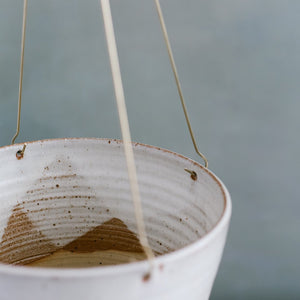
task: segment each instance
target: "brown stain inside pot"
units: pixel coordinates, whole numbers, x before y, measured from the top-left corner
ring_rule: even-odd
[[[84,253],[99,251],[110,250],[114,250],[131,252],[142,253],[144,252],[139,240],[134,233],[130,231],[124,223],[124,222],[117,218],[113,218],[108,221],[96,227],[85,234],[79,237],[62,248],[63,249],[71,252]]]
[[[131,262],[146,259],[146,256],[136,234],[129,230],[125,223],[121,219],[113,218],[92,229],[64,246],[58,246],[45,237],[36,227],[29,217],[28,214],[21,205],[16,205],[9,219],[0,244],[0,262],[9,264],[20,265],[24,265],[34,267],[60,267],[67,268],[90,267],[102,265],[111,265]]]
[[[90,207],[90,200],[96,197],[95,193],[83,177],[77,174],[76,170],[72,166],[69,156],[59,155],[42,169],[42,177],[36,180],[27,191],[23,201],[13,207],[5,229],[0,242],[0,262],[8,264],[45,267],[86,267],[117,264],[146,259],[143,249],[135,233],[129,230],[125,223],[120,219],[112,218],[109,209],[106,209],[107,221],[99,225],[101,221],[97,221],[98,214],[104,217],[100,207]]]
[[[0,262],[11,264],[21,265],[29,263],[47,255],[52,252],[57,250],[57,247],[42,234],[34,225],[21,205],[17,204],[14,208],[4,231],[0,245]]]

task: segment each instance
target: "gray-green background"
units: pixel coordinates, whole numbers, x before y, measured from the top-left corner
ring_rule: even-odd
[[[207,155],[211,169],[228,185],[233,201],[233,216],[222,263],[214,287],[211,299],[300,299],[300,250],[299,143],[300,45],[300,1],[278,0],[226,0],[222,1],[174,0],[161,0],[191,119],[201,150]],[[91,136],[100,137],[120,137],[120,133],[101,15],[97,0],[29,0],[27,35],[25,54],[22,121],[19,142],[46,138]],[[198,160],[190,141],[174,83],[153,0],[111,0],[132,135],[134,140],[167,148]],[[22,8],[22,0],[0,0],[0,145],[8,145],[14,133],[17,107]]]

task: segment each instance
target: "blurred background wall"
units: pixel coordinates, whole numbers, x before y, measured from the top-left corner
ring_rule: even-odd
[[[300,266],[299,251],[300,247],[299,138],[300,84],[300,2],[296,0],[226,0],[222,1],[176,0],[161,0],[171,41],[191,119],[200,148],[209,159],[210,167],[227,185],[233,200],[233,217],[221,267],[210,299],[300,299]],[[22,121],[19,142],[56,137],[121,137],[104,34],[98,0],[29,0],[27,35],[25,51]],[[111,0],[132,135],[134,140],[167,148],[198,160],[190,141],[173,78],[153,1],[129,0]],[[0,146],[9,144],[16,126],[20,46],[23,0],[0,0]]]

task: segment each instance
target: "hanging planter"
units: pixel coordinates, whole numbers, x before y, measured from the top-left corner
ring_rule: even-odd
[[[230,197],[222,182],[212,173],[194,161],[169,151],[141,144],[133,145],[143,209],[143,213],[149,244],[155,254],[154,267],[149,278],[144,276],[149,273],[149,265],[138,238],[122,141],[83,138],[39,141],[28,143],[23,158],[17,160],[16,153],[21,145],[7,146],[0,149],[0,182],[1,186],[0,203],[0,262],[0,281],[1,299],[79,299],[184,299],[208,299],[222,254],[231,212]],[[195,171],[196,179],[184,169]]]
[[[97,300],[101,299],[146,300],[208,299],[221,258],[231,215],[231,200],[226,187],[207,167],[207,160],[198,150],[186,109],[169,40],[158,0],[156,4],[177,86],[190,134],[196,151],[204,161],[204,166],[183,156],[164,149],[132,142],[131,139],[111,14],[108,0],[101,0],[106,36],[122,133],[123,141],[116,140],[85,138],[36,141],[15,145],[20,129],[20,123],[27,0],[24,4],[17,130],[11,145],[0,148],[0,300],[20,299],[25,300],[51,300],[56,299],[71,300]]]

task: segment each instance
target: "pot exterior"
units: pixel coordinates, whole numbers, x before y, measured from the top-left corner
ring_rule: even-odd
[[[1,300],[21,299],[28,300],[51,300],[55,299],[60,300],[105,300],[110,299],[141,300],[139,299],[152,300],[158,299],[167,300],[178,300],[187,299],[191,300],[208,299],[210,294],[220,261],[225,241],[226,233],[226,227],[207,248],[180,259],[172,258],[177,262],[164,263],[164,267],[162,271],[154,271],[153,278],[147,282],[142,282],[143,275],[147,270],[147,265],[143,265],[137,270],[120,274],[116,273],[107,276],[97,275],[92,275],[85,277],[74,277],[71,275],[64,278],[53,276],[42,277],[26,275],[4,274],[0,273],[0,282]]]

